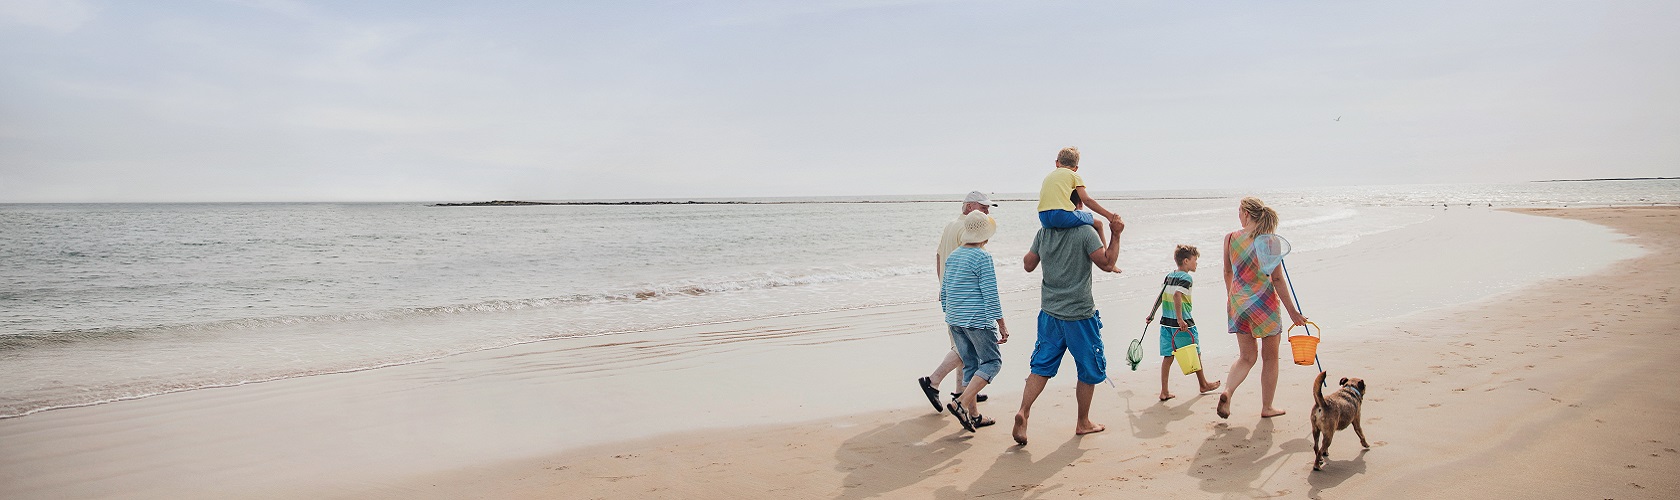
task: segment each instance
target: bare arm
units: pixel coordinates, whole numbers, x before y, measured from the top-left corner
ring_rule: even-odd
[[[1273,285],[1286,311],[1289,315],[1294,326],[1303,325],[1308,319],[1302,315],[1294,301],[1289,289],[1289,285],[1283,273],[1280,271],[1272,273],[1271,280]]]
[[[1186,296],[1181,292],[1175,292],[1173,297],[1172,304],[1175,313],[1175,317],[1179,319],[1179,326],[1177,329],[1180,331],[1188,331],[1188,327],[1185,325],[1186,321],[1184,316],[1182,303]]]
[[[1116,220],[1110,228],[1111,236],[1106,247],[1092,252],[1088,256],[1093,263],[1100,269],[1106,272],[1122,272],[1115,266],[1119,251],[1119,238],[1124,229],[1124,223]]]
[[[1224,251],[1222,252],[1223,268],[1222,273],[1224,280],[1227,297],[1231,294],[1233,290],[1234,279],[1230,258],[1231,235],[1227,234],[1224,240]]]
[[[1040,263],[1040,258],[1038,254],[1029,251],[1023,258],[1023,264],[1025,271],[1029,273],[1034,272]]]
[[[1094,212],[1112,221],[1118,217],[1115,214],[1102,207],[1094,198],[1087,194],[1085,186],[1079,186],[1074,189],[1078,194],[1082,203],[1088,207]]]

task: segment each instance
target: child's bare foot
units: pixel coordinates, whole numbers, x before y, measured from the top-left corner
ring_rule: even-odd
[[[1202,385],[1200,389],[1200,392],[1205,394],[1221,387],[1223,381],[1214,381],[1210,383]]]
[[[1270,418],[1280,416],[1287,414],[1287,412],[1282,410],[1272,409],[1268,408],[1268,409],[1262,411],[1261,416],[1263,418]]]
[[[1101,432],[1107,429],[1103,424],[1098,424],[1087,421],[1079,425],[1076,430],[1076,435],[1083,435]]]
[[[1023,445],[1027,444],[1027,438],[1026,434],[1027,424],[1027,417],[1018,413],[1015,417],[1014,426],[1012,431],[1012,435],[1014,439],[1019,445]]]
[[[1159,401],[1166,401],[1175,398],[1176,396],[1168,392],[1163,392],[1158,395]]]
[[[1216,407],[1216,414],[1223,419],[1228,418],[1230,414],[1230,399],[1229,394],[1221,393],[1218,404]]]

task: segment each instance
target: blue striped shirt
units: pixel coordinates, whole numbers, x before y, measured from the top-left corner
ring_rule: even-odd
[[[1003,318],[998,294],[994,262],[990,253],[980,248],[964,246],[955,250],[947,257],[940,296],[948,325],[978,329],[996,329],[996,320]]]

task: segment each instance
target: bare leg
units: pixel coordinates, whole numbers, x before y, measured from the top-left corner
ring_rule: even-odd
[[[1278,352],[1281,335],[1274,335],[1261,340],[1262,345],[1260,354],[1262,366],[1262,397],[1263,409],[1260,416],[1267,418],[1284,415],[1286,412],[1273,407],[1273,400],[1275,395],[1279,370],[1279,361]]]
[[[954,348],[947,351],[946,355],[942,361],[929,377],[931,379],[933,387],[938,388],[942,385],[944,378],[953,371],[955,371],[960,374],[962,372],[963,364],[960,357]],[[958,386],[961,393],[962,382],[959,375]]]
[[[1023,393],[1021,406],[1015,418],[1015,425],[1012,433],[1015,440],[1018,444],[1025,445],[1027,441],[1026,433],[1027,427],[1027,421],[1030,415],[1031,408],[1036,399],[1042,392],[1046,386],[1049,378],[1034,374],[1028,375]]]
[[[1258,358],[1258,348],[1256,340],[1252,336],[1244,334],[1232,334],[1237,340],[1239,351],[1239,357],[1233,364],[1229,372],[1220,400],[1220,406],[1217,411],[1222,418],[1229,416],[1229,404],[1235,390],[1244,380]]]
[[[1076,428],[1076,435],[1080,435],[1101,432],[1107,428],[1103,425],[1091,422],[1089,418],[1089,412],[1094,393],[1095,385],[1081,382],[1076,385],[1076,398],[1078,406],[1078,420]]]
[[[1215,381],[1211,383],[1206,379],[1205,373],[1205,369],[1196,371],[1200,392],[1205,393],[1218,389],[1221,385],[1221,382]]]
[[[1163,357],[1161,368],[1161,390],[1158,396],[1160,401],[1166,401],[1175,397],[1169,390],[1169,378],[1174,358],[1170,356]]]
[[[978,374],[972,378],[960,397],[961,404],[963,404],[971,417],[979,415],[977,407],[977,396],[980,391],[989,384],[989,381]]]

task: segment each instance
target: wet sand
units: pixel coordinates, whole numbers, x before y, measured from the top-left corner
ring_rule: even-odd
[[[933,413],[913,384],[945,346],[936,304],[922,303],[690,327],[620,336],[548,341],[383,369],[181,393],[0,420],[0,498],[194,497],[499,498],[1056,497],[1129,491],[1192,497],[1298,495],[1338,497],[1511,494],[1611,498],[1674,496],[1680,412],[1670,335],[1680,329],[1680,314],[1669,301],[1680,278],[1680,209],[1534,210],[1534,214],[1587,220],[1629,234],[1645,253],[1607,268],[1603,263],[1640,253],[1625,244],[1608,245],[1608,230],[1580,222],[1499,212],[1467,212],[1292,260],[1296,281],[1314,284],[1308,314],[1331,329],[1321,349],[1332,377],[1360,376],[1370,384],[1365,416],[1373,450],[1361,453],[1352,433],[1339,434],[1327,471],[1310,473],[1308,411],[1312,368],[1284,365],[1278,402],[1290,415],[1258,419],[1258,372],[1239,390],[1230,421],[1212,415],[1215,397],[1192,395],[1190,377],[1173,380],[1178,399],[1156,402],[1158,357],[1132,372],[1117,357],[1141,321],[1119,311],[1147,311],[1147,302],[1117,299],[1116,283],[1098,283],[1117,386],[1099,385],[1093,414],[1109,431],[1075,438],[1071,378],[1054,379],[1035,410],[1029,447],[1014,447],[1006,423],[967,435],[949,416]],[[1005,346],[1005,370],[981,410],[1005,423],[1017,403],[1038,300],[1033,290],[1004,294],[1005,309],[1017,340]],[[1481,282],[1507,280],[1547,258],[1559,278],[1484,299],[1473,292]],[[1235,352],[1230,339],[1205,340],[1204,364],[1221,379]],[[1217,286],[1202,285],[1200,318],[1217,325]],[[1549,238],[1562,240],[1535,254],[1508,254]],[[1202,283],[1218,283],[1214,265],[1198,274]]]

